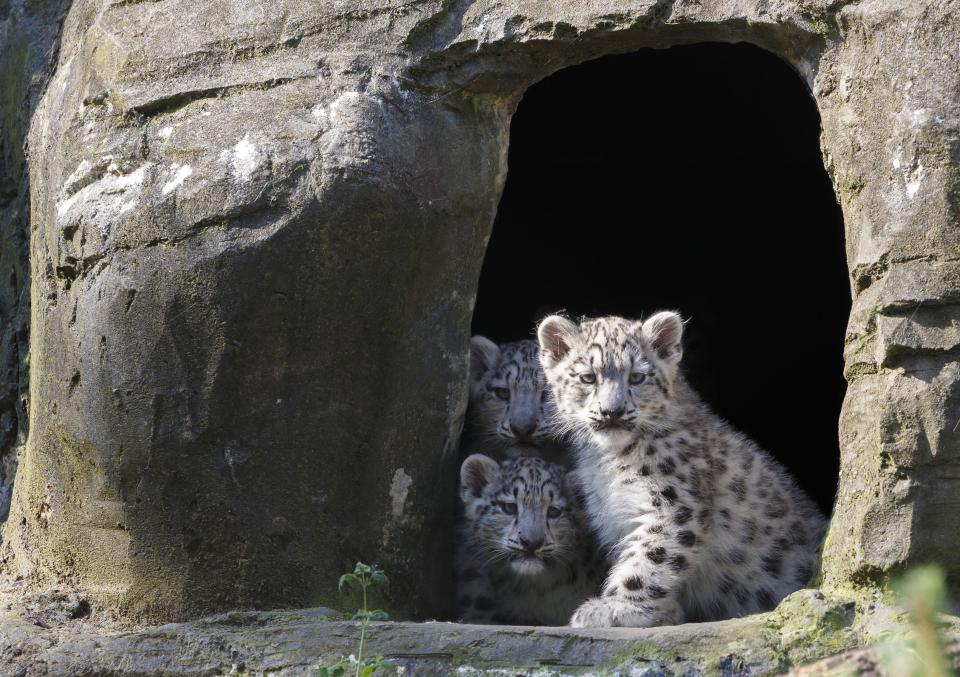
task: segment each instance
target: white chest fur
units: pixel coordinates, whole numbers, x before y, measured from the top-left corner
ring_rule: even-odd
[[[613,461],[602,450],[591,448],[582,450],[575,476],[586,500],[587,513],[594,532],[602,545],[614,551],[621,542],[657,511],[652,501],[658,488],[649,478],[637,477],[636,472],[626,473],[617,469],[624,464],[633,465],[633,460]],[[623,480],[628,477],[635,478],[631,483],[625,484]]]

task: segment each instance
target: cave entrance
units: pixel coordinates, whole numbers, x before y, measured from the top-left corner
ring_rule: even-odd
[[[820,122],[815,102],[798,74],[774,55],[752,45],[709,43],[609,56],[564,69],[528,89],[512,121],[507,179],[481,273],[472,330],[500,342],[532,336],[536,320],[561,308],[574,316],[612,314],[636,317],[661,309],[678,309],[687,319],[684,361],[689,379],[717,412],[783,462],[828,515],[831,510],[838,481],[838,420],[845,390],[842,350],[851,297],[844,254],[842,215],[819,151]]]

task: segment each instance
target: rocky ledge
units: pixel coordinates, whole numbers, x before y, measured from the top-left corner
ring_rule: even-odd
[[[858,674],[877,668],[875,654],[855,648],[873,645],[905,630],[902,616],[885,605],[826,598],[820,593],[806,589],[791,596],[774,612],[737,620],[645,629],[584,630],[504,626],[482,626],[440,622],[372,624],[367,640],[367,655],[380,655],[407,674],[424,675],[517,675],[615,674],[620,675],[772,675],[794,670],[795,674],[835,674],[838,669]],[[9,602],[0,614],[0,673],[22,675],[135,675],[316,674],[317,670],[357,651],[358,624],[338,619],[338,613],[322,608],[291,611],[250,611],[226,613],[196,621],[129,630],[107,628],[81,600],[48,600],[44,603]],[[953,637],[960,637],[960,618],[946,618]],[[832,655],[827,661],[804,668],[797,668]],[[960,644],[953,644],[954,656],[960,655]]]

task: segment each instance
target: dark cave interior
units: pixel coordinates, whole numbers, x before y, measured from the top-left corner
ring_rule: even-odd
[[[683,365],[690,381],[719,413],[783,462],[826,513],[831,509],[837,485],[839,463],[837,425],[844,391],[842,348],[851,299],[845,261],[842,216],[820,154],[818,113],[812,96],[796,72],[774,55],[752,45],[709,43],[605,57],[560,71],[528,89],[512,121],[508,175],[480,278],[472,330],[500,342],[531,336],[538,318],[560,309],[574,316],[615,314],[639,318],[660,309],[676,309],[687,319]]]

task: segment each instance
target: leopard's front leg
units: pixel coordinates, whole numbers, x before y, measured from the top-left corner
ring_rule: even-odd
[[[570,624],[574,627],[644,627],[681,623],[685,619],[679,597],[684,579],[695,563],[700,539],[695,528],[690,522],[691,512],[685,506],[680,506],[664,519],[662,514],[641,524],[620,543],[614,564],[603,587],[602,596],[588,600],[574,612]]]

